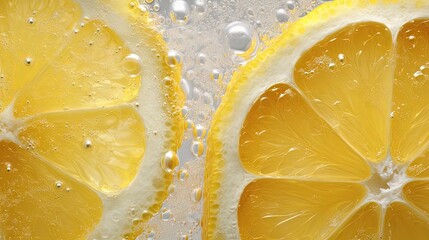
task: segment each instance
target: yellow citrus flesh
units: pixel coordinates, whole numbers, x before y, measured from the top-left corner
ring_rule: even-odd
[[[295,81],[297,85],[304,93],[318,113],[352,146],[368,160],[377,161],[384,159],[387,153],[390,106],[390,102],[392,91],[392,80],[391,71],[393,67],[391,63],[392,37],[390,32],[384,25],[377,23],[361,23],[345,28],[329,36],[303,54],[295,66]]]
[[[417,20],[405,24],[399,33],[397,39],[397,47],[396,49],[398,57],[395,70],[393,102],[392,137],[392,158],[398,162],[404,163],[409,161],[421,154],[423,150],[428,147],[429,137],[429,97],[428,93],[429,89],[429,19],[415,19]],[[425,163],[426,167],[429,164]]]
[[[108,239],[135,238],[142,232],[142,223],[159,210],[162,202],[166,197],[172,174],[163,171],[160,162],[166,152],[177,151],[183,131],[182,120],[179,111],[183,102],[183,96],[178,87],[180,65],[170,66],[165,62],[166,48],[161,36],[152,28],[147,14],[135,7],[138,2],[126,0],[122,1],[39,0],[19,1],[7,0],[0,2],[0,214],[0,238],[11,239]],[[171,79],[168,86],[163,84],[161,79],[167,77]],[[151,168],[150,173],[142,168]]]
[[[365,196],[366,190],[363,186],[353,183],[332,183],[296,181],[272,179],[260,179],[249,184],[243,191],[240,201],[240,206],[238,209],[238,219],[241,239],[308,239],[325,238],[331,234],[341,222],[356,206]]]
[[[302,96],[293,88],[286,84],[278,84],[273,86],[261,95],[249,111],[241,131],[240,142],[240,159],[245,169],[254,174],[303,179],[324,179],[344,181],[363,180],[371,176],[369,165],[348,146],[329,125],[314,112]],[[337,149],[333,153],[332,149]]]
[[[416,3],[380,1],[339,1],[327,5],[291,27],[291,33],[286,33],[270,48],[242,69],[233,79],[224,103],[220,107],[209,136],[210,144],[207,158],[203,236],[208,239],[429,239],[429,227],[429,112],[426,108],[429,104],[429,19],[421,17],[395,22],[390,18],[390,9],[380,14],[379,21],[353,21],[349,24],[335,28],[338,17],[325,25],[335,29],[325,36],[310,46],[296,42],[304,41],[298,34],[305,34],[318,37],[313,21],[334,13],[333,6],[354,11],[352,6],[372,9],[367,11],[374,15],[377,7],[397,10],[404,6],[429,6],[428,1],[416,1]],[[229,125],[241,128],[238,135],[227,129]],[[281,67],[270,67],[277,64],[284,67],[287,73],[281,75]],[[237,109],[245,109],[242,119],[239,115]],[[237,219],[225,220],[228,216],[234,218],[234,211]],[[288,64],[292,65],[290,75],[287,68]],[[295,44],[304,49],[292,49]],[[290,64],[282,54],[291,58]],[[259,83],[264,79],[271,84]],[[312,35],[306,31],[315,31]]]
[[[55,239],[60,236],[64,239],[83,239],[86,233],[96,225],[101,216],[102,204],[96,193],[84,184],[66,175],[54,167],[35,157],[26,150],[12,143],[3,141],[0,144],[1,161],[0,187],[0,209],[1,213],[0,226],[1,232],[10,239]]]

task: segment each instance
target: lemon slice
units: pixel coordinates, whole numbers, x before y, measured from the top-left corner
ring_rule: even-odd
[[[171,172],[178,163],[176,152],[183,133],[183,123],[179,109],[183,103],[183,96],[179,89],[180,64],[167,64],[167,49],[161,35],[154,30],[148,15],[137,1],[65,0],[40,0],[18,1],[7,0],[0,2],[0,220],[0,239],[135,239],[142,230],[143,223],[159,210],[172,178]]]
[[[429,110],[429,0],[359,0],[339,0],[322,5],[292,25],[264,51],[235,74],[220,107],[215,115],[209,136],[204,194],[203,239],[429,239]]]

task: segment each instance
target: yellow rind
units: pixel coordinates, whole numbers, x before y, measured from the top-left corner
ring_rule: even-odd
[[[308,15],[289,25],[280,36],[270,41],[268,48],[261,52],[253,59],[236,71],[227,87],[226,92],[219,107],[214,116],[208,138],[207,142],[208,146],[205,170],[204,189],[204,201],[202,223],[202,239],[226,239],[226,235],[218,227],[217,218],[220,206],[219,202],[220,188],[223,176],[223,168],[225,164],[224,151],[222,140],[222,129],[228,129],[228,124],[234,116],[234,108],[237,101],[237,93],[253,77],[261,75],[265,75],[269,65],[274,64],[272,55],[275,55],[278,49],[288,48],[293,49],[297,42],[304,40],[300,37],[304,32],[316,31],[321,22],[325,22],[337,15],[353,11],[359,8],[365,8],[372,5],[386,5],[402,3],[409,4],[415,4],[416,9],[428,3],[426,0],[338,0],[325,3],[311,11]]]
[[[111,8],[122,12],[127,16],[130,23],[136,23],[132,25],[133,32],[140,35],[146,47],[153,49],[154,54],[157,54],[157,62],[152,64],[161,66],[159,70],[161,78],[157,79],[164,95],[164,102],[162,112],[163,110],[169,119],[167,123],[169,130],[165,136],[166,140],[163,148],[177,152],[182,142],[184,131],[184,121],[182,116],[181,109],[184,105],[185,97],[180,87],[181,71],[181,65],[169,66],[165,60],[168,52],[168,47],[161,34],[155,28],[149,16],[148,12],[143,11],[138,7],[140,3],[136,0],[127,0],[123,1],[111,0],[106,0],[106,2]],[[129,224],[130,228],[122,234],[124,239],[135,239],[143,232],[144,223],[151,219],[147,216],[153,215],[161,209],[161,205],[168,195],[168,188],[172,181],[173,177],[171,173],[164,172],[158,179],[151,180],[158,190],[154,198],[154,203],[148,208],[147,213],[139,217],[139,220],[134,219]],[[173,81],[168,85],[164,84],[163,79],[168,77]]]

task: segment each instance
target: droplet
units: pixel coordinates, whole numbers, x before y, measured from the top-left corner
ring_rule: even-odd
[[[185,106],[184,106],[181,111],[182,112],[182,116],[185,118],[187,118],[189,114],[190,110],[189,107]]]
[[[233,53],[237,57],[233,59],[236,63],[242,63],[243,61],[247,61],[251,59],[255,56],[259,44],[259,40],[256,33],[253,29],[249,24],[242,22],[236,21],[227,25],[224,31],[224,38],[227,40],[225,46],[229,46],[229,51]]]
[[[195,0],[195,10],[200,13],[204,13],[206,11],[207,7],[207,5],[206,0]]]
[[[35,23],[35,19],[33,17],[29,17],[27,20],[28,23],[30,24],[34,24]]]
[[[175,152],[171,151],[170,151],[166,153],[161,162],[161,165],[165,172],[171,173],[178,165],[179,167],[180,162],[179,158]]]
[[[189,19],[189,15],[190,9],[189,5],[186,1],[182,0],[174,0],[171,5],[170,17],[174,23],[184,24],[187,23]]]
[[[200,188],[195,188],[194,190],[193,188],[192,196],[192,200],[197,203],[198,202],[201,200],[202,196],[202,189]]]
[[[188,170],[184,169],[180,169],[178,172],[177,176],[180,181],[185,181],[189,176]]]
[[[221,71],[218,69],[213,69],[210,75],[211,80],[218,82],[221,81],[223,76]]]
[[[343,65],[345,62],[345,55],[341,53],[341,54],[338,55],[338,59],[341,64]]]
[[[194,138],[201,139],[199,138],[204,138],[206,135],[206,128],[203,126],[199,124],[197,124],[194,129],[193,135],[194,133]]]
[[[336,64],[332,62],[333,63],[329,63],[328,66],[329,69],[332,70],[335,68]]]
[[[291,0],[290,0],[286,2],[286,4],[288,8],[288,9],[293,10],[295,7],[295,1]]]
[[[145,210],[144,210],[141,216],[143,221],[146,221],[150,219],[151,217],[152,219],[153,214],[152,214],[149,212]]]
[[[191,145],[191,149],[190,149],[193,155],[197,157],[200,157],[204,152],[204,145],[202,141],[200,140],[196,140],[198,141],[193,141]]]
[[[156,13],[157,12],[160,10],[160,6],[159,3],[155,3],[153,7],[153,9]]]
[[[55,186],[56,189],[61,189],[63,185],[64,184],[60,181],[56,181]]]
[[[282,8],[281,8],[276,11],[276,18],[278,22],[283,23],[288,21],[289,19],[289,17],[286,10]]]
[[[182,54],[179,52],[175,50],[169,50],[167,55],[166,58],[166,62],[169,66],[173,67],[181,64],[182,62]]]
[[[122,69],[124,73],[131,77],[135,77],[139,75],[140,75],[142,68],[142,61],[140,57],[136,54],[129,54],[129,55],[125,57],[122,61]]]
[[[86,139],[84,142],[84,146],[87,150],[88,149],[92,148],[93,144],[91,140],[90,139]]]
[[[172,215],[171,210],[164,208],[161,212],[161,217],[162,221],[169,221],[171,219]]]
[[[6,170],[7,172],[11,172],[12,171],[12,167],[10,163],[6,163]]]
[[[184,234],[182,235],[180,235],[179,240],[188,240],[188,238],[189,240],[188,235]]]
[[[33,61],[34,60],[30,57],[26,57],[25,60],[25,65],[28,66],[32,65]]]
[[[166,77],[163,79],[164,85],[169,86],[173,83],[172,79],[171,78],[167,76],[168,77]]]

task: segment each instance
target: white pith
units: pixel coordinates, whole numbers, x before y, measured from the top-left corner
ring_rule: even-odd
[[[343,9],[336,9],[334,14],[329,19],[316,22],[299,36],[293,47],[287,47],[276,49],[275,53],[267,58],[254,69],[245,84],[240,85],[240,91],[235,91],[234,101],[228,104],[243,113],[238,115],[237,111],[223,111],[222,119],[218,124],[219,131],[216,135],[217,140],[222,143],[222,149],[216,150],[221,152],[224,162],[222,179],[220,183],[221,187],[218,191],[219,212],[217,216],[216,229],[227,239],[240,239],[237,217],[237,209],[243,189],[251,182],[257,179],[267,178],[263,176],[256,176],[245,171],[240,162],[239,149],[239,140],[241,128],[248,112],[255,100],[271,86],[278,83],[288,83],[294,86],[293,74],[295,64],[304,52],[329,35],[350,24],[373,21],[385,24],[391,32],[394,40],[402,25],[416,18],[429,17],[429,3],[416,7],[413,1],[403,1],[397,5],[388,5],[380,4],[369,7],[352,9],[344,6]],[[372,172],[379,176],[381,180],[377,186],[377,181],[368,180],[361,183],[369,189],[367,196],[360,206],[366,202],[373,201],[378,203],[382,206],[387,206],[390,201],[402,201],[401,190],[402,186],[409,181],[405,171],[405,166],[398,168],[392,166],[390,156],[378,164],[369,163],[372,167]]]

